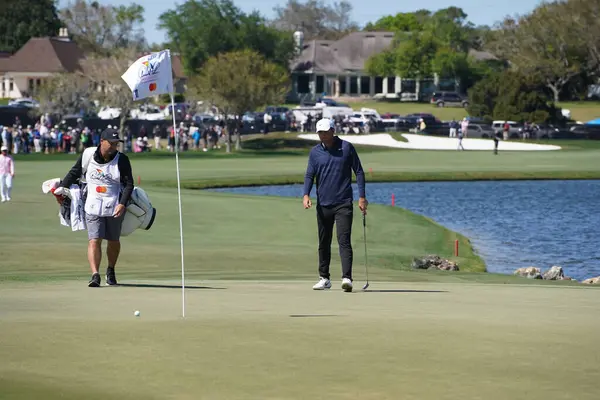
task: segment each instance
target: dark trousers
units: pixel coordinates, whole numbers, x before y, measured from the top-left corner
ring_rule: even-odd
[[[330,275],[329,270],[331,258],[331,247],[334,223],[336,226],[336,230],[342,266],[342,278],[352,279],[352,273],[353,251],[351,244],[351,236],[353,217],[353,207],[352,203],[348,203],[340,205],[328,207],[317,206],[317,215],[319,246],[318,250],[319,258],[319,275],[323,278],[330,279]]]

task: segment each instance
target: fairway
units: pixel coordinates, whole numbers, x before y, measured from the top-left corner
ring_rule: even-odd
[[[340,260],[334,238],[331,267],[333,290],[322,292],[310,290],[317,279],[317,235],[315,210],[304,210],[299,198],[256,197],[194,190],[211,186],[302,182],[306,162],[306,146],[257,151],[251,147],[271,149],[267,139],[256,139],[241,154],[187,153],[181,156],[182,198],[186,277],[186,319],[181,319],[181,273],[177,194],[174,157],[168,154],[131,155],[133,172],[159,212],[150,231],[138,231],[122,239],[123,249],[116,270],[121,287],[88,288],[89,270],[86,258],[86,233],[60,226],[55,199],[41,193],[42,180],[64,176],[75,160],[75,155],[17,157],[13,201],[0,207],[0,399],[349,399],[596,399],[600,370],[595,348],[600,321],[594,317],[600,297],[599,289],[569,282],[536,281],[485,272],[485,264],[472,249],[468,239],[406,209],[371,204],[367,220],[370,291],[357,291],[365,282],[362,220],[355,206],[353,234],[355,293],[340,291]],[[368,181],[403,179],[411,180],[580,176],[600,177],[599,149],[571,143],[557,152],[503,153],[497,157],[479,152],[395,151],[358,147]],[[412,258],[433,253],[459,262],[461,272],[412,271]],[[460,257],[453,257],[454,240],[460,240]],[[107,261],[103,256],[102,275]]]

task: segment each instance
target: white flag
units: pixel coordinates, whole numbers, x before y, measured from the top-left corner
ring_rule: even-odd
[[[162,50],[162,51],[149,54],[142,57],[135,61],[121,77],[127,83],[133,94],[133,100],[140,100],[149,97],[173,92],[173,85],[171,61],[169,50]]]

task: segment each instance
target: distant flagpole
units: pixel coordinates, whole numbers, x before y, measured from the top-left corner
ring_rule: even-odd
[[[134,101],[161,94],[169,94],[171,99],[173,123],[173,131],[175,138],[176,171],[177,179],[180,235],[182,306],[182,317],[185,318],[185,282],[184,249],[181,196],[180,182],[179,159],[178,155],[179,149],[179,135],[177,134],[174,104],[174,93],[171,58],[170,50],[167,49],[144,56],[135,61],[121,77],[127,83],[133,94]]]

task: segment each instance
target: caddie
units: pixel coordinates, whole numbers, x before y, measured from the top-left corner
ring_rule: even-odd
[[[102,284],[99,271],[102,255],[102,242],[104,238],[107,242],[107,250],[108,266],[106,272],[106,284],[110,286],[117,285],[115,270],[121,247],[120,242],[121,228],[127,205],[134,188],[134,183],[130,161],[126,155],[118,151],[118,144],[124,142],[119,136],[119,132],[109,127],[101,133],[101,141],[86,167],[85,152],[81,155],[64,179],[60,182],[59,187],[68,188],[72,185],[80,182],[88,185],[84,192],[86,221],[88,236],[88,259],[92,274],[88,287],[98,287]]]

